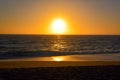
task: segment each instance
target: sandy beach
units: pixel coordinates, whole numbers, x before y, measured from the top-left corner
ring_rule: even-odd
[[[0,63],[0,80],[118,80],[120,79],[119,75],[120,71],[120,58],[119,54],[113,54],[115,55],[109,54],[110,55],[105,54],[101,55],[97,54],[93,55],[81,55],[61,56],[42,57],[25,58],[23,59],[15,59],[1,60]]]
[[[60,61],[62,62],[48,61],[50,62],[44,61],[15,61],[13,62],[0,62],[1,66],[0,67],[0,80],[119,80],[120,78],[120,61],[91,61],[79,62],[81,61],[76,62],[66,61],[68,62]]]

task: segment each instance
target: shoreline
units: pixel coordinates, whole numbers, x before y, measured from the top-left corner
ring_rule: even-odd
[[[60,56],[44,57],[38,57],[28,58],[16,59],[0,60],[0,68],[32,68],[47,67],[68,67],[83,66],[120,66],[120,54],[93,54],[91,55],[74,55]]]
[[[83,54],[69,55],[61,55],[55,56],[57,55],[53,56],[39,56],[37,57],[33,56],[35,57],[30,57],[16,58],[0,59],[0,62],[5,61],[5,62],[8,61],[57,61],[55,59],[56,57],[56,59],[59,58],[63,59],[59,61],[120,61],[120,53],[116,53],[114,54]]]

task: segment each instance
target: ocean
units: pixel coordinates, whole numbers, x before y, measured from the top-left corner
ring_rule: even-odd
[[[53,56],[70,55],[79,55],[96,54],[113,54],[120,53],[120,35],[0,35],[0,59],[11,59],[33,57]]]

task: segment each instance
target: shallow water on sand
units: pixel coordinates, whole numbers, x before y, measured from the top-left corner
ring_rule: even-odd
[[[94,54],[80,55],[72,55],[58,56],[43,57],[37,57],[25,58],[11,59],[6,59],[0,60],[1,61],[120,61],[120,53],[116,54]]]

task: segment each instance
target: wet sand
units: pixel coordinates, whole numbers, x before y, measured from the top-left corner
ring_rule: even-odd
[[[12,62],[0,62],[0,68],[31,68],[46,67],[61,67],[76,66],[120,66],[120,61],[86,61],[82,62],[84,61],[81,62],[77,61],[79,62],[69,61],[71,62],[67,61],[58,62],[52,61],[16,61]]]

